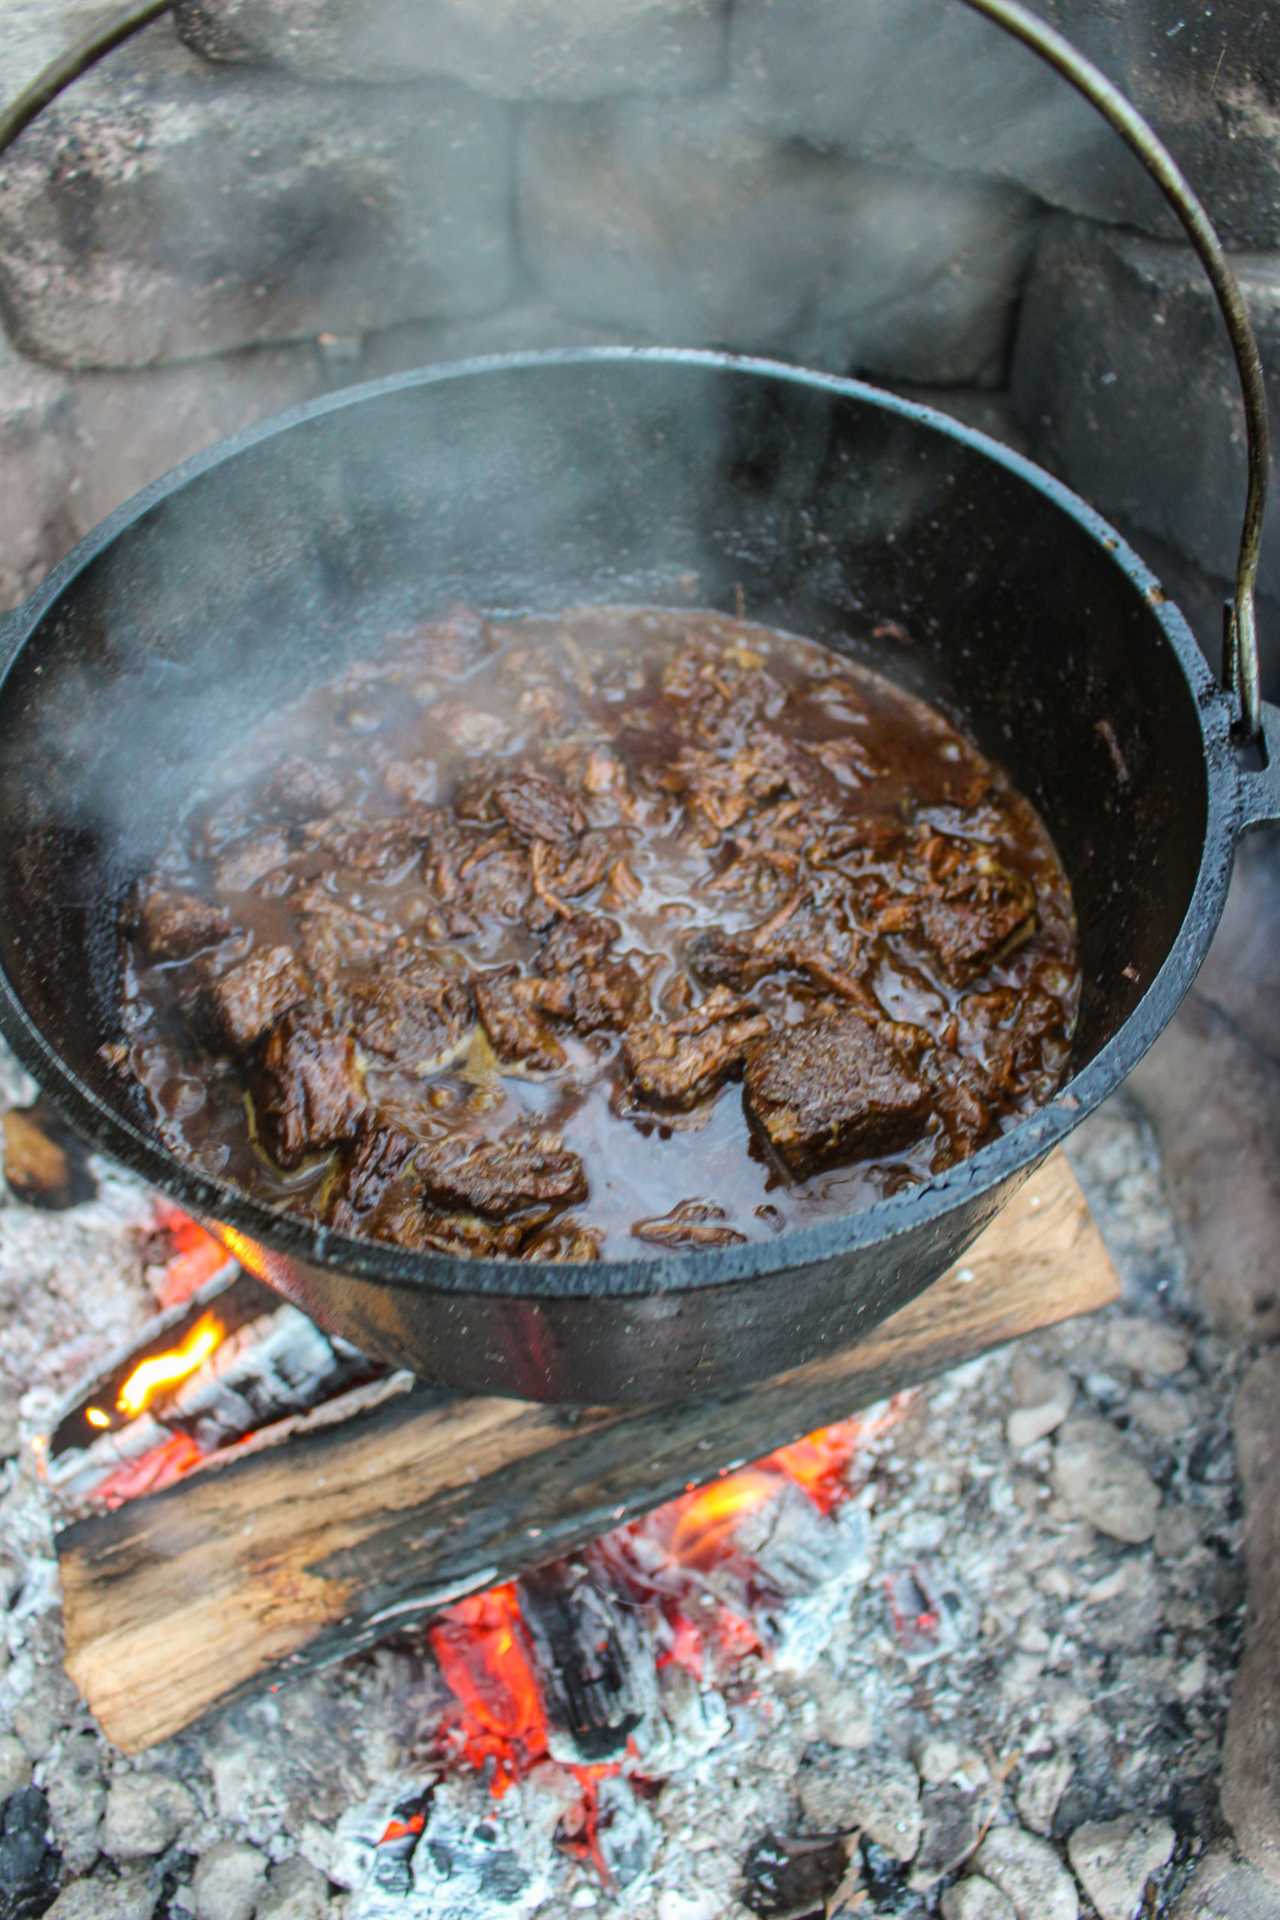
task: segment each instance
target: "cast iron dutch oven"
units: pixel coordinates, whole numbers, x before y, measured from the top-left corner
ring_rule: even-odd
[[[193,460],[112,515],[0,629],[0,1029],[84,1136],[225,1234],[314,1319],[372,1352],[452,1387],[566,1402],[643,1402],[732,1388],[851,1344],[944,1272],[1039,1161],[1118,1085],[1164,1028],[1196,974],[1218,923],[1238,838],[1280,815],[1280,713],[1259,708],[1250,609],[1266,444],[1256,357],[1245,365],[1254,432],[1254,482],[1237,609],[1238,695],[1220,690],[1183,619],[1142,563],[1096,513],[1048,475],[980,434],[861,383],[714,353],[614,349],[478,360],[364,386],[300,409]],[[241,731],[411,618],[459,599],[491,609],[553,610],[575,602],[682,603],[694,603],[747,610],[880,667],[954,714],[1040,808],[1069,871],[1078,912],[1084,985],[1071,1079],[1054,1102],[949,1172],[865,1211],[761,1244],[596,1264],[537,1265],[428,1256],[330,1234],[188,1168],[155,1140],[139,1097],[109,1069],[101,1049],[118,1036],[116,910],[211,758]],[[1057,37],[1005,0],[969,0],[1040,47]]]

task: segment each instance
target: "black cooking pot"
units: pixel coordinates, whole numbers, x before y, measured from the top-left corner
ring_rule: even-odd
[[[978,433],[862,384],[724,355],[619,349],[477,361],[372,385],[304,408],[192,461],[104,522],[0,630],[0,1029],[84,1135],[215,1226],[235,1252],[325,1326],[432,1381],[565,1402],[639,1402],[740,1385],[850,1344],[943,1273],[1037,1162],[1119,1083],[1166,1025],[1199,968],[1219,919],[1238,836],[1280,816],[1280,714],[1259,707],[1252,599],[1266,475],[1265,397],[1255,341],[1223,249],[1175,165],[1122,95],[1018,0],[965,0],[1045,57],[1105,114],[1169,194],[1212,279],[1243,373],[1251,481],[1232,627],[1233,694],[1220,692],[1182,619],[1140,561],[1098,516],[1050,477]],[[1040,807],[1071,876],[1079,919],[1084,988],[1070,1083],[1053,1103],[947,1174],[862,1212],[763,1244],[619,1262],[549,1266],[420,1255],[327,1233],[189,1169],[153,1139],[142,1094],[109,1071],[102,1049],[119,1035],[116,917],[124,891],[153,858],[207,763],[238,733],[405,622],[457,598],[496,610],[553,610],[575,602],[739,604],[755,617],[816,637],[921,691],[961,721]],[[145,0],[53,67],[0,120],[0,150],[85,63],[164,7]]]
[[[1119,1083],[1164,1027],[1195,975],[1218,923],[1238,835],[1280,815],[1280,715],[1268,713],[1271,770],[1243,770],[1232,743],[1233,702],[1219,691],[1185,624],[1141,562],[1090,508],[1024,460],[955,422],[854,382],[712,354],[607,350],[480,361],[382,382],[309,406],[194,461],[126,506],[81,545],[2,630],[8,664],[0,693],[0,1027],[84,1135],[194,1212],[256,1242],[267,1277],[323,1324],[374,1352],[455,1387],[564,1401],[640,1401],[739,1384],[847,1345],[930,1283],[961,1253],[1027,1172]],[[749,611],[877,665],[956,715],[1043,812],[1070,875],[1078,908],[1084,987],[1071,1082],[1054,1103],[946,1174],[862,1212],[763,1244],[563,1267],[427,1256],[331,1234],[191,1171],[154,1140],[141,1096],[108,1068],[100,1049],[118,1035],[116,913],[124,890],[155,853],[201,770],[231,737],[428,607],[460,598],[489,608],[551,610],[576,601],[734,604],[740,592]]]

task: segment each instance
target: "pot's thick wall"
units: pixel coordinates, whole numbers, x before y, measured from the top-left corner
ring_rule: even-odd
[[[275,1277],[329,1325],[447,1384],[573,1401],[650,1400],[757,1378],[850,1342],[937,1277],[994,1213],[1003,1194],[1141,1055],[1193,977],[1221,909],[1238,803],[1221,703],[1181,621],[1107,529],[1053,483],[969,433],[858,385],[711,356],[612,353],[527,358],[399,381],[315,408],[162,488],[87,544],[28,612],[0,704],[0,937],[6,1033],[86,1131],[190,1207],[232,1221],[290,1262]],[[327,1237],[191,1174],[149,1139],[145,1111],[98,1051],[117,1034],[115,913],[122,889],[151,859],[208,763],[245,729],[402,623],[459,598],[493,609],[547,608],[596,601],[735,606],[813,636],[878,665],[955,713],[1040,806],[1073,878],[1086,981],[1072,1096],[920,1193],[771,1246],[565,1270],[424,1259]]]

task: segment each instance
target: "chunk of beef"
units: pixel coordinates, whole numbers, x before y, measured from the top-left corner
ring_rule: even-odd
[[[437,701],[431,710],[433,721],[462,753],[494,753],[506,743],[510,729],[509,722],[497,715],[459,700]]]
[[[622,1030],[644,1011],[650,977],[659,963],[655,956],[642,972],[626,957],[582,970],[572,976],[572,1002],[569,1018],[578,1031],[585,1034],[605,1029]]]
[[[291,897],[291,906],[299,912],[298,932],[300,952],[308,968],[320,983],[330,989],[346,969],[367,967],[385,952],[395,938],[398,928],[373,915],[348,906],[317,883],[306,885]]]
[[[335,1032],[309,1011],[291,1011],[272,1029],[249,1077],[259,1135],[271,1156],[284,1168],[296,1167],[306,1155],[354,1137],[367,1109],[354,1041],[349,1034]]]
[[[438,797],[439,780],[437,763],[432,757],[409,759],[392,758],[381,769],[382,784],[394,798],[407,805],[417,807],[430,807]]]
[[[800,1176],[843,1159],[896,1151],[920,1136],[929,1119],[929,1090],[903,1066],[900,1056],[873,1024],[854,1014],[810,1020],[784,1029],[753,1049],[746,1066],[744,1099],[749,1118],[791,1172]]]
[[[474,984],[476,1004],[480,1019],[500,1061],[518,1063],[533,1072],[553,1072],[566,1064],[566,1053],[543,1017],[550,982],[522,979],[513,966],[475,975]]]
[[[396,1127],[370,1124],[362,1123],[353,1145],[346,1155],[330,1223],[340,1232],[362,1231],[402,1175],[419,1142]]]
[[[366,1229],[375,1237],[414,1250],[470,1258],[517,1258],[531,1224],[528,1218],[504,1222],[483,1219],[473,1214],[446,1212],[423,1206],[420,1196],[405,1196],[375,1214]]]
[[[646,1241],[678,1249],[743,1244],[747,1236],[726,1224],[727,1217],[723,1208],[706,1200],[692,1198],[681,1201],[664,1216],[636,1221],[631,1228],[633,1236]]]
[[[351,1027],[365,1049],[394,1061],[399,1069],[420,1074],[438,1070],[454,1056],[466,1033],[471,1020],[471,992],[466,979],[425,955],[412,959],[397,973],[380,972],[356,978],[348,984]]]
[[[697,979],[707,985],[719,985],[745,990],[776,969],[779,963],[778,957],[770,952],[757,950],[746,936],[731,934],[722,928],[708,928],[695,935],[685,946],[685,961]]]
[[[496,648],[496,640],[487,622],[475,609],[459,604],[452,607],[439,619],[423,623],[412,632],[413,647],[432,671],[450,678],[462,677],[480,665]]]
[[[222,1040],[235,1053],[245,1053],[273,1023],[308,996],[313,986],[291,947],[278,946],[256,950],[214,983],[209,992],[208,1003],[213,1024]]]
[[[420,856],[429,839],[430,818],[415,821],[403,811],[392,818],[351,823],[341,818],[318,823],[307,833],[308,844],[322,848],[343,867],[381,879],[401,876]]]
[[[576,914],[569,918],[560,920],[551,931],[538,955],[536,964],[539,972],[545,975],[570,972],[581,966],[593,966],[601,962],[619,937],[619,928],[615,922],[598,915]]]
[[[576,800],[563,788],[539,773],[524,771],[499,781],[493,789],[493,802],[514,833],[527,843],[540,838],[560,848],[570,848],[586,827],[585,818]]]
[[[345,783],[335,771],[319,762],[295,755],[282,761],[261,789],[264,807],[289,820],[302,821],[333,813],[342,805],[346,792]]]
[[[648,1101],[685,1110],[697,1104],[740,1067],[749,1044],[769,1033],[769,1021],[723,987],[716,987],[695,1009],[670,1021],[633,1026],[623,1037],[623,1054],[637,1089]]]
[[[534,847],[534,865],[535,889],[541,891],[543,897],[554,896],[562,901],[579,898],[590,892],[604,880],[614,862],[626,851],[629,844],[625,835],[612,830],[588,830],[572,850],[557,849],[549,859],[539,860],[538,856],[545,853],[545,848]]]
[[[564,1148],[560,1135],[520,1126],[493,1140],[457,1134],[424,1144],[414,1162],[428,1198],[438,1205],[462,1207],[489,1218],[502,1219],[540,1207],[554,1207],[586,1199],[588,1187],[580,1156]]]
[[[1028,884],[1006,886],[998,880],[982,878],[968,891],[921,902],[919,909],[919,927],[924,938],[938,955],[949,978],[957,985],[965,984],[1034,930],[1035,896]]]
[[[225,893],[247,892],[268,875],[284,864],[290,853],[290,843],[285,831],[274,829],[235,841],[214,861],[214,878],[219,891]]]
[[[600,1229],[588,1226],[569,1215],[538,1228],[524,1243],[521,1250],[522,1258],[534,1262],[594,1261],[600,1257],[603,1235]]]
[[[217,943],[231,934],[232,923],[225,908],[178,889],[157,885],[142,895],[139,904],[139,919],[145,952],[152,961],[185,960],[201,949]]]

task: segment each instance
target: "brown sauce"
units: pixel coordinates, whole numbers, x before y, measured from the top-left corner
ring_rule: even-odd
[[[1070,886],[1041,821],[1003,774],[930,707],[818,644],[716,614],[588,608],[555,617],[489,622],[463,609],[419,627],[265,722],[219,767],[123,917],[125,1068],[144,1085],[161,1138],[183,1157],[281,1208],[409,1247],[543,1259],[613,1257],[762,1238],[857,1208],[952,1165],[1050,1096],[1064,1076],[1080,991]]]

